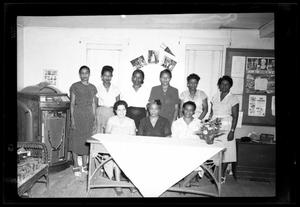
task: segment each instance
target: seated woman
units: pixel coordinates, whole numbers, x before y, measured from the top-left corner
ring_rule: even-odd
[[[140,121],[140,123],[138,131],[138,135],[145,136],[170,137],[171,133],[171,129],[169,120],[159,115],[161,107],[161,103],[160,100],[153,100],[147,104],[147,109],[149,113],[149,116],[144,118]]]
[[[200,130],[201,125],[201,121],[197,118],[194,118],[193,116],[195,112],[196,108],[196,104],[192,101],[188,101],[183,104],[182,109],[183,117],[182,117],[172,123],[172,137],[181,139],[194,138],[198,138],[198,137],[195,133],[195,132]]]
[[[200,130],[201,126],[201,122],[198,118],[194,118],[193,116],[195,112],[196,108],[196,104],[192,101],[188,101],[183,104],[183,109],[182,114],[183,112],[183,117],[180,118],[174,122],[173,121],[172,128],[172,138],[185,139],[199,139],[197,135],[195,133]],[[195,177],[197,174],[201,177],[203,176],[204,172],[202,168],[198,166],[198,168],[193,171],[193,172],[183,179],[183,183],[179,185],[182,186],[187,186],[187,185],[191,179]]]
[[[130,119],[131,118],[126,117],[126,113],[128,106],[126,102],[122,100],[118,100],[114,105],[113,108],[116,115],[109,118],[105,129],[105,133],[116,134],[135,135],[135,133],[136,129],[134,120]],[[120,178],[121,172],[119,168],[114,161],[108,161],[104,166],[105,171],[110,179],[112,179],[113,175],[113,170],[115,173],[115,180],[120,182]],[[118,195],[122,193],[122,189],[118,186],[115,190]]]

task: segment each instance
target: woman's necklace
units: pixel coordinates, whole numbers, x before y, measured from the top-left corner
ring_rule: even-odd
[[[166,94],[167,90],[168,90],[168,86],[162,86],[162,89],[165,94]]]
[[[155,127],[156,123],[158,119],[158,117],[151,117],[150,115],[150,120],[152,127]]]

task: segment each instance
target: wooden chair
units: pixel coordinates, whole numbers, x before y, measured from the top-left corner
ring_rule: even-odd
[[[48,154],[46,145],[44,143],[36,142],[18,142],[17,144],[18,148],[22,148],[23,147],[26,151],[30,151],[31,153],[30,158],[34,159],[38,159],[40,163],[39,162],[38,168],[32,171],[22,179],[20,181],[18,178],[18,194],[23,197],[27,193],[28,197],[30,197],[31,196],[30,191],[33,185],[37,182],[41,182],[46,183],[47,190],[49,190],[49,171]],[[26,164],[26,159],[22,164],[18,164],[18,169],[22,167],[21,165],[22,165]],[[44,181],[39,179],[43,178],[41,177],[44,177]],[[19,178],[19,174],[18,172],[18,176]]]

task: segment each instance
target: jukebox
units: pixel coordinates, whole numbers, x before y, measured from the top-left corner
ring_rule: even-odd
[[[18,94],[18,141],[30,141],[41,142],[47,145],[50,169],[58,167],[68,167],[68,149],[69,127],[70,100],[67,94],[63,94],[57,89],[48,85],[41,85],[31,86],[22,89]]]

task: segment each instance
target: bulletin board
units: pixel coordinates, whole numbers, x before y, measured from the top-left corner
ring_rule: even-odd
[[[225,74],[232,77],[239,76],[241,80],[240,86],[235,86],[241,90],[242,104],[241,108],[243,113],[242,124],[248,125],[269,126],[275,126],[275,63],[274,50],[241,49],[235,48],[227,48],[226,53]],[[233,79],[233,88],[236,82]]]

